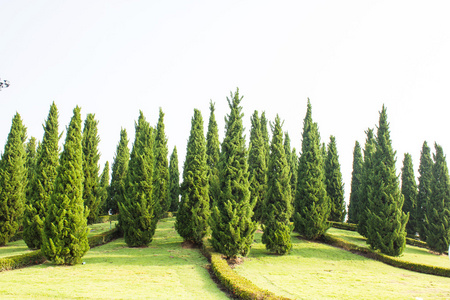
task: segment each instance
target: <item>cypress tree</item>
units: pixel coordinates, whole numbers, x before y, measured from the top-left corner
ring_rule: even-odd
[[[107,208],[108,212],[111,208],[113,214],[119,213],[118,203],[124,202],[123,201],[125,190],[125,185],[130,155],[130,151],[128,147],[128,141],[126,129],[122,128],[120,134],[120,138],[112,165],[112,171],[109,195],[107,202]]]
[[[99,213],[104,215],[108,214],[108,210],[107,205],[106,205],[109,193],[110,174],[110,170],[109,163],[107,160],[106,162],[101,175],[99,185],[98,199],[99,207]]]
[[[152,242],[158,220],[157,211],[158,202],[152,197],[154,156],[153,155],[153,129],[145,119],[141,110],[138,121],[135,125],[135,140],[131,151],[124,196],[123,201],[118,203],[120,212],[120,226],[124,233],[125,241],[129,247],[134,247],[147,246]]]
[[[251,205],[253,208],[254,213],[253,218],[254,221],[262,221],[263,212],[263,208],[265,201],[265,194],[267,187],[267,170],[265,154],[264,141],[261,130],[261,126],[257,111],[255,111],[251,118],[251,125],[250,142],[248,160],[249,181],[250,197]]]
[[[266,166],[268,166],[269,161],[270,147],[270,143],[268,127],[268,121],[265,115],[265,114],[264,110],[261,115],[261,121],[260,119],[261,127],[261,132],[264,142],[264,147],[265,151],[264,153],[266,162]]]
[[[47,213],[44,223],[44,228],[43,241],[41,250],[48,260],[52,261],[58,264],[72,265],[80,262],[85,253],[89,250],[87,220],[86,218],[88,213],[83,205],[82,193],[83,183],[82,156],[82,143],[80,108],[77,106],[74,110],[74,114],[67,129],[67,133],[63,151],[61,155],[54,187],[53,192],[48,203]]]
[[[323,155],[320,143],[320,138],[317,124],[312,121],[312,107],[308,98],[307,112],[303,122],[302,145],[302,153],[299,160],[297,189],[295,201],[295,211],[294,220],[295,230],[304,236],[308,239],[316,239],[322,235],[330,226],[328,219],[330,212],[330,202],[326,191],[324,170]]]
[[[296,169],[292,168],[292,159],[291,154],[292,156],[290,142],[290,137],[288,133],[286,131],[284,134],[284,147],[286,159],[288,163],[289,169],[290,184],[293,176],[293,173],[296,173]],[[291,203],[293,206],[293,199],[292,186],[291,189]]]
[[[207,164],[209,168],[208,172],[209,182],[209,189],[210,207],[213,207],[218,198],[219,194],[219,184],[218,165],[220,154],[220,145],[218,133],[218,126],[215,117],[215,104],[210,100],[210,114],[206,139],[206,146]]]
[[[359,191],[359,200],[356,207],[358,212],[357,217],[358,225],[357,230],[362,236],[367,237],[367,217],[368,201],[369,193],[371,189],[370,181],[373,176],[374,171],[373,166],[374,155],[376,147],[376,142],[373,133],[373,129],[369,128],[366,132],[366,139],[364,152],[364,156],[363,169],[361,175],[361,181]]]
[[[156,127],[154,145],[154,160],[153,183],[153,198],[157,206],[157,218],[162,218],[164,214],[168,212],[170,206],[169,197],[169,173],[168,152],[167,139],[165,134],[164,113],[160,107],[158,123]]]
[[[36,139],[35,137],[31,137],[26,145],[26,151],[25,149],[26,157],[27,181],[26,194],[26,202],[27,204],[29,200],[31,195],[31,183],[33,182],[36,170],[35,171],[36,165]]]
[[[442,147],[435,143],[434,164],[432,170],[431,193],[427,206],[425,221],[426,223],[426,243],[431,249],[441,254],[445,252],[449,248],[450,236],[450,182],[446,158],[443,153]]]
[[[98,122],[95,118],[95,114],[88,114],[84,124],[84,127],[82,137],[82,147],[83,173],[84,177],[83,184],[83,193],[84,205],[90,210],[87,218],[88,224],[93,224],[96,220],[98,216],[99,204],[98,190],[99,186],[99,167],[98,163],[100,156],[98,150],[98,146],[100,139],[98,135],[98,130],[97,128]]]
[[[294,203],[297,186],[298,176],[298,164],[299,158],[298,158],[296,149],[295,146],[292,150],[291,155],[290,167],[291,173],[291,195],[293,203]]]
[[[343,222],[345,218],[346,213],[344,197],[344,185],[342,181],[342,174],[340,169],[339,156],[338,156],[335,138],[334,136],[330,136],[330,141],[328,147],[327,156],[325,162],[325,170],[326,186],[327,194],[329,197],[331,206],[331,210],[329,218],[330,221]]]
[[[367,226],[367,242],[372,248],[381,250],[382,253],[393,256],[398,256],[403,252],[406,241],[406,234],[405,227],[410,215],[402,212],[404,199],[400,189],[395,167],[395,153],[392,148],[386,109],[383,105],[377,130],[376,149],[373,158],[373,167],[374,173],[370,180],[370,187],[368,195]]]
[[[15,234],[22,222],[25,202],[25,195],[27,183],[26,156],[24,144],[26,140],[26,129],[19,114],[17,112],[12,120],[12,124],[5,146],[3,154],[0,161],[0,246],[6,245],[11,237]]]
[[[172,153],[170,157],[169,170],[169,195],[171,206],[170,205],[170,210],[171,212],[175,212],[178,210],[180,198],[179,197],[181,193],[180,190],[179,178],[180,174],[179,175],[178,159],[177,150],[176,146],[175,146]]]
[[[24,215],[24,220],[23,224],[24,228],[23,234],[23,238],[29,248],[33,249],[37,249],[41,248],[43,238],[44,220],[47,213],[47,207],[53,190],[59,164],[59,139],[60,139],[58,119],[58,111],[55,103],[52,102],[46,122],[43,126],[44,132],[42,141],[39,145],[36,158],[35,175],[30,184],[30,193]]]
[[[191,129],[186,152],[186,157],[183,170],[183,182],[181,186],[181,203],[176,218],[175,228],[180,235],[186,241],[190,241],[196,244],[201,244],[208,230],[208,222],[210,215],[208,189],[209,191],[208,176],[208,171],[205,139],[203,131],[203,120],[200,111],[195,109],[191,124]]]
[[[403,210],[404,213],[409,213],[410,217],[406,227],[407,234],[414,236],[416,232],[416,223],[414,218],[416,209],[417,201],[417,186],[414,173],[411,155],[409,153],[405,153],[404,156],[402,171],[402,182],[401,191],[404,197],[404,201]]]
[[[270,151],[266,200],[264,208],[264,220],[262,242],[266,245],[266,249],[277,254],[284,254],[290,251],[292,247],[290,234],[292,230],[290,223],[290,218],[293,212],[290,181],[290,167],[285,152],[283,144],[283,136],[282,127],[278,114],[272,129],[272,139]]]
[[[363,171],[363,159],[360,145],[357,140],[355,143],[353,154],[352,172],[351,187],[350,197],[349,201],[348,210],[348,223],[358,224],[358,217],[360,213],[359,209],[359,202],[362,201],[359,192],[361,184],[361,178]]]
[[[417,205],[415,214],[416,214],[415,221],[416,219],[416,230],[419,234],[421,240],[426,242],[426,234],[427,230],[426,225],[425,218],[427,211],[427,207],[430,199],[431,193],[431,187],[433,163],[431,156],[431,152],[428,146],[426,141],[424,141],[422,148],[420,159],[418,185]]]
[[[256,228],[256,222],[252,221],[253,212],[250,203],[250,195],[248,178],[247,151],[245,145],[244,130],[242,122],[243,115],[240,103],[243,97],[239,97],[239,90],[237,89],[233,96],[231,92],[231,99],[227,97],[228,102],[231,112],[225,119],[226,127],[226,131],[222,146],[218,168],[219,170],[220,194],[217,205],[214,209],[213,213],[211,242],[215,250],[223,254],[228,257],[235,257],[238,255],[246,256],[249,252]]]

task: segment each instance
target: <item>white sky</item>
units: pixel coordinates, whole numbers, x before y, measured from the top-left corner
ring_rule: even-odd
[[[131,148],[134,137],[134,123],[141,108],[152,125],[156,125],[159,107],[163,108],[170,154],[175,144],[178,149],[181,171],[194,108],[202,110],[206,130],[209,114],[209,99],[215,101],[220,140],[224,137],[224,117],[229,111],[225,98],[238,87],[244,98],[242,102],[248,142],[250,126],[249,119],[254,110],[265,111],[271,121],[277,113],[285,120],[283,129],[289,132],[294,147],[300,150],[302,123],[306,110],[307,96],[311,99],[314,121],[318,122],[322,140],[328,144],[330,135],[335,135],[348,199],[352,167],[352,150],[357,139],[363,147],[366,128],[375,126],[383,103],[387,106],[394,149],[397,150],[397,170],[399,174],[405,151],[412,154],[416,176],[422,142],[426,139],[431,147],[435,141],[443,146],[444,152],[450,151],[449,127],[447,103],[450,97],[450,2],[446,1],[129,1],[110,0],[95,1],[0,1],[0,78],[10,80],[11,86],[0,91],[0,148],[2,152],[14,113],[19,111],[28,129],[28,135],[42,140],[44,122],[52,100],[57,104],[60,114],[59,122],[61,132],[68,125],[75,105],[81,106],[83,120],[87,113],[94,113],[99,121],[101,168],[106,160],[112,162],[122,126],[127,129]]]

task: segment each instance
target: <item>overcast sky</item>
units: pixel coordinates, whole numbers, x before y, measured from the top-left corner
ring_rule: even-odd
[[[226,97],[238,87],[243,98],[242,103],[248,143],[251,113],[255,110],[264,111],[271,121],[277,113],[285,121],[283,129],[289,132],[294,147],[301,149],[302,122],[306,112],[307,98],[311,99],[314,121],[318,123],[323,142],[328,143],[330,134],[336,136],[347,201],[350,190],[353,147],[357,139],[364,146],[366,128],[376,125],[383,104],[387,106],[393,146],[397,153],[397,170],[399,174],[405,151],[412,154],[416,176],[422,144],[426,139],[431,147],[436,142],[442,145],[445,153],[450,151],[448,110],[450,95],[450,1],[440,1],[147,1],[98,0],[94,1],[0,1],[0,78],[10,80],[11,86],[0,91],[0,148],[2,152],[15,112],[20,113],[28,129],[28,135],[42,140],[44,122],[53,100],[58,105],[60,131],[66,130],[76,104],[81,107],[83,121],[87,113],[94,113],[99,123],[101,169],[107,159],[112,163],[122,126],[127,129],[131,148],[134,137],[134,123],[141,109],[151,124],[156,125],[159,107],[163,108],[170,153],[176,144],[182,169],[194,107],[202,111],[206,131],[209,114],[209,100],[215,101],[220,141],[224,135],[224,117],[229,111]]]

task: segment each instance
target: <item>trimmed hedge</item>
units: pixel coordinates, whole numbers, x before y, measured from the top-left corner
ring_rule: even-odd
[[[88,240],[90,248],[93,248],[107,243],[111,241],[120,237],[121,237],[121,234],[117,227],[110,230],[97,235],[92,236],[88,237]]]
[[[118,219],[118,214],[114,214],[116,215],[106,215],[98,216],[96,220],[95,219],[95,223],[106,223],[112,221],[117,221]]]
[[[325,233],[322,237],[322,241],[333,246],[339,247],[357,254],[361,254],[365,256],[382,262],[392,266],[416,272],[434,275],[446,277],[450,277],[450,269],[446,268],[422,264],[418,263],[406,262],[398,259],[367,248],[358,246],[348,242],[344,240],[330,235]]]
[[[19,231],[15,233],[15,235],[10,238],[9,242],[12,242],[23,239],[23,231]]]
[[[204,240],[202,251],[205,256],[210,260],[212,270],[215,275],[230,293],[234,297],[241,299],[284,299],[288,300],[289,298],[278,296],[266,290],[260,288],[247,279],[239,275],[231,269],[226,260],[222,256],[221,254],[214,252],[211,246]]]

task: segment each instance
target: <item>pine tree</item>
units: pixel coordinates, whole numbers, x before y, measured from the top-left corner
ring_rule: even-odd
[[[296,193],[294,223],[296,231],[304,236],[308,239],[316,239],[322,235],[330,226],[328,219],[330,212],[330,201],[326,191],[324,176],[324,170],[323,155],[320,143],[320,138],[317,124],[312,121],[312,107],[308,98],[307,111],[303,124],[302,145],[302,153],[299,160],[297,189]]]
[[[26,154],[24,144],[26,140],[26,129],[19,114],[16,113],[12,120],[12,124],[5,146],[3,154],[0,161],[0,246],[6,245],[11,237],[15,234],[22,222],[25,202],[25,195],[27,183]]]
[[[260,119],[261,127],[261,132],[264,142],[264,147],[265,151],[264,153],[266,162],[266,166],[268,166],[269,161],[270,147],[270,143],[268,127],[268,121],[266,118],[264,110],[261,115],[261,121]]]
[[[206,139],[206,144],[207,164],[209,168],[208,174],[209,180],[209,189],[210,207],[212,208],[217,200],[219,196],[219,184],[218,165],[220,154],[220,145],[218,131],[218,127],[217,123],[215,119],[215,104],[210,100],[210,114]]]
[[[36,165],[36,139],[35,137],[31,137],[26,145],[26,151],[25,149],[26,157],[27,181],[26,192],[26,204],[28,204],[31,194],[31,183],[33,182],[36,170],[35,171]],[[26,207],[25,205],[25,209],[26,211]]]
[[[396,160],[395,153],[392,148],[386,109],[383,105],[377,130],[376,149],[373,158],[373,168],[374,172],[370,182],[370,187],[368,195],[367,228],[367,242],[373,249],[379,249],[382,253],[393,256],[398,256],[403,252],[406,241],[406,232],[405,228],[409,218],[409,214],[405,214],[402,210],[404,199],[400,189],[395,167]]]
[[[328,148],[327,155],[325,162],[325,170],[326,186],[327,194],[329,197],[331,206],[331,210],[329,218],[330,221],[343,222],[345,218],[346,213],[344,197],[344,185],[342,181],[342,174],[340,169],[339,156],[338,156],[335,138],[334,136],[330,136],[330,141],[327,148]]]
[[[181,237],[186,241],[190,241],[196,244],[201,244],[203,239],[208,231],[208,222],[210,215],[208,189],[209,191],[208,176],[208,170],[205,139],[203,131],[203,120],[200,111],[195,109],[191,124],[191,129],[186,152],[186,157],[183,170],[183,182],[181,186],[181,203],[176,218],[175,228]]]
[[[124,196],[123,201],[118,203],[120,212],[120,228],[123,229],[125,241],[129,247],[134,247],[147,246],[152,242],[158,220],[157,213],[158,202],[152,197],[154,156],[153,155],[153,129],[145,119],[141,110],[137,124],[135,126],[135,140],[131,151]]]
[[[245,256],[249,253],[250,249],[256,229],[256,222],[252,221],[253,212],[250,203],[250,195],[248,178],[247,151],[245,145],[242,120],[243,116],[240,104],[242,97],[239,97],[239,90],[237,89],[233,96],[231,92],[231,99],[227,98],[230,109],[230,113],[226,118],[226,131],[222,146],[218,168],[219,168],[220,194],[216,208],[214,207],[212,222],[212,236],[211,241],[214,249],[228,257],[235,257],[239,255]]]
[[[255,111],[251,118],[251,125],[250,142],[248,160],[249,181],[250,197],[251,205],[253,208],[254,213],[253,218],[254,221],[262,221],[263,209],[265,201],[265,195],[267,188],[267,170],[265,154],[264,141],[261,130],[260,120],[257,111]]]
[[[446,158],[443,153],[442,147],[435,143],[434,164],[432,170],[431,193],[427,207],[425,220],[426,224],[426,243],[431,249],[441,254],[449,249],[450,237],[450,182]]]
[[[88,114],[84,124],[84,127],[82,137],[82,147],[83,173],[84,177],[83,184],[83,193],[84,205],[90,210],[87,218],[88,224],[93,224],[96,220],[98,216],[99,204],[98,190],[99,186],[99,167],[98,163],[100,156],[98,150],[98,146],[100,139],[98,135],[98,130],[97,128],[98,122],[95,118],[95,114]]]
[[[427,207],[430,199],[431,193],[431,187],[433,163],[431,156],[431,152],[428,146],[426,141],[424,141],[422,148],[420,159],[419,172],[419,179],[417,201],[417,205],[415,214],[416,226],[416,230],[419,234],[421,240],[426,241],[427,234],[426,236],[427,229],[426,225],[425,218],[427,211]]]
[[[292,174],[296,173],[296,169],[294,167],[293,169],[292,159],[291,155],[292,155],[290,143],[290,137],[287,131],[284,134],[284,147],[286,159],[288,163],[289,168],[289,172],[290,182],[291,183],[292,178],[294,175]],[[293,204],[294,198],[293,200],[292,186],[291,187],[291,202],[292,206]]]
[[[124,202],[123,201],[125,190],[125,185],[128,169],[129,160],[130,156],[130,151],[128,147],[128,141],[126,129],[121,129],[119,143],[118,143],[114,159],[112,166],[112,171],[110,187],[109,195],[107,205],[108,212],[111,208],[112,213],[115,214],[119,212],[118,203]],[[119,218],[120,221],[120,215]]]
[[[33,249],[37,249],[41,248],[43,238],[44,220],[47,213],[47,207],[53,190],[59,164],[59,139],[60,139],[58,119],[58,111],[55,102],[51,104],[47,119],[44,126],[44,133],[42,143],[40,143],[37,152],[35,174],[30,184],[31,189],[24,215],[23,227],[24,226],[23,238],[29,248]]]
[[[168,212],[170,206],[169,197],[169,173],[168,152],[167,139],[165,134],[164,113],[160,107],[159,114],[159,119],[155,130],[154,151],[154,160],[153,183],[153,198],[157,206],[157,215],[158,219],[162,218],[164,214]]]
[[[54,187],[53,192],[48,203],[47,213],[44,223],[44,228],[43,241],[41,250],[48,260],[52,261],[58,264],[72,265],[80,262],[85,253],[89,250],[87,220],[86,218],[88,213],[83,206],[82,192],[83,184],[82,155],[82,142],[80,108],[77,106],[74,110],[74,114],[68,127],[63,151],[61,155]]]
[[[406,230],[408,234],[414,236],[416,232],[416,223],[414,218],[416,209],[417,201],[417,184],[416,184],[414,172],[411,155],[409,153],[405,153],[404,156],[402,171],[402,182],[401,191],[404,197],[404,204],[402,209],[404,213],[409,213],[410,217],[408,222],[406,226]]]
[[[298,157],[296,148],[294,146],[293,150],[292,148],[290,165],[291,175],[291,195],[293,203],[295,202],[295,196],[297,187],[298,177],[298,167],[299,157]]]
[[[107,160],[106,162],[101,175],[99,185],[99,190],[97,195],[98,199],[99,207],[99,214],[103,214],[104,215],[108,214],[108,210],[107,205],[106,205],[109,193],[110,175],[110,170],[109,163]]]
[[[367,217],[368,201],[369,193],[371,188],[370,181],[373,176],[374,170],[373,164],[375,149],[376,151],[376,142],[373,133],[373,129],[369,128],[366,132],[366,139],[364,152],[364,156],[363,169],[361,175],[361,179],[359,191],[359,200],[356,207],[358,212],[357,217],[358,225],[357,230],[362,236],[367,237]]]
[[[359,209],[359,202],[362,201],[359,192],[361,184],[361,178],[363,171],[363,158],[361,153],[361,149],[360,144],[356,140],[353,153],[353,162],[352,166],[353,168],[352,172],[351,187],[350,198],[348,208],[348,223],[357,224],[358,222],[358,217],[360,213]]]
[[[177,212],[179,207],[180,195],[181,194],[180,189],[179,176],[180,178],[178,163],[178,159],[177,150],[176,146],[175,146],[172,153],[170,157],[169,170],[169,196],[171,205],[170,207],[170,211],[173,212]]]
[[[264,208],[264,224],[263,228],[264,232],[262,236],[262,242],[266,245],[266,249],[277,254],[284,254],[289,252],[292,247],[290,234],[292,230],[290,223],[290,218],[293,212],[290,181],[290,167],[286,157],[285,150],[283,144],[283,138],[282,125],[277,114],[272,130],[272,141],[270,151],[266,200]]]

